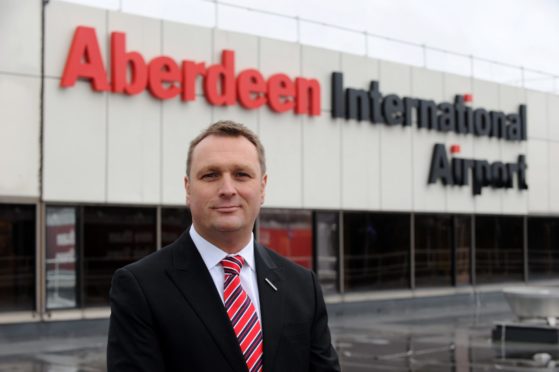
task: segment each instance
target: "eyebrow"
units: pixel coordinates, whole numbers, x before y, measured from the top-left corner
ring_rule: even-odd
[[[219,171],[219,168],[212,166],[208,166],[210,167],[203,167],[198,170],[197,169],[196,175],[199,175],[208,172],[214,172]]]
[[[233,171],[243,171],[249,173],[257,173],[257,170],[252,167],[249,165],[242,165],[236,164],[230,169]],[[196,175],[202,174],[206,172],[221,172],[223,171],[222,167],[217,166],[213,165],[203,166],[197,173],[196,171]]]

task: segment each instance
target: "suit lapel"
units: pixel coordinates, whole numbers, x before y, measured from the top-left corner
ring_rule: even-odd
[[[246,371],[244,358],[229,318],[212,279],[205,265],[188,232],[184,232],[173,248],[173,267],[167,269],[168,275],[204,324],[234,371]]]
[[[264,343],[264,370],[271,370],[274,363],[283,325],[283,298],[285,294],[285,289],[282,285],[282,281],[280,269],[276,265],[264,247],[255,243],[255,259],[260,303],[261,315]]]

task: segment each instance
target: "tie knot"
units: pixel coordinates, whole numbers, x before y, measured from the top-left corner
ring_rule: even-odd
[[[242,267],[244,263],[244,259],[239,255],[235,255],[237,256],[229,256],[224,258],[221,262],[221,264],[223,267],[225,274],[235,275],[239,275]]]

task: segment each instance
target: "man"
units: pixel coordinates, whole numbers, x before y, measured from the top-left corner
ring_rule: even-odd
[[[191,227],[169,246],[115,272],[110,293],[111,312],[107,357],[108,371],[143,371],[147,372],[174,371],[216,372],[237,371],[295,372],[300,371],[340,371],[338,358],[331,344],[325,305],[319,284],[314,274],[254,242],[252,230],[264,198],[267,179],[263,147],[256,135],[240,124],[224,121],[212,125],[190,143],[187,162],[187,173],[184,182],[193,222]]]

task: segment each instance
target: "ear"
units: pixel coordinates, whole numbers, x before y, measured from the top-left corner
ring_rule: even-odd
[[[264,203],[265,199],[265,191],[268,177],[267,174],[264,174],[261,181],[261,201],[260,199],[261,205]]]
[[[184,187],[186,194],[186,203],[187,207],[189,205],[190,193],[190,188],[191,184],[189,179],[188,176],[185,176],[184,179]]]

